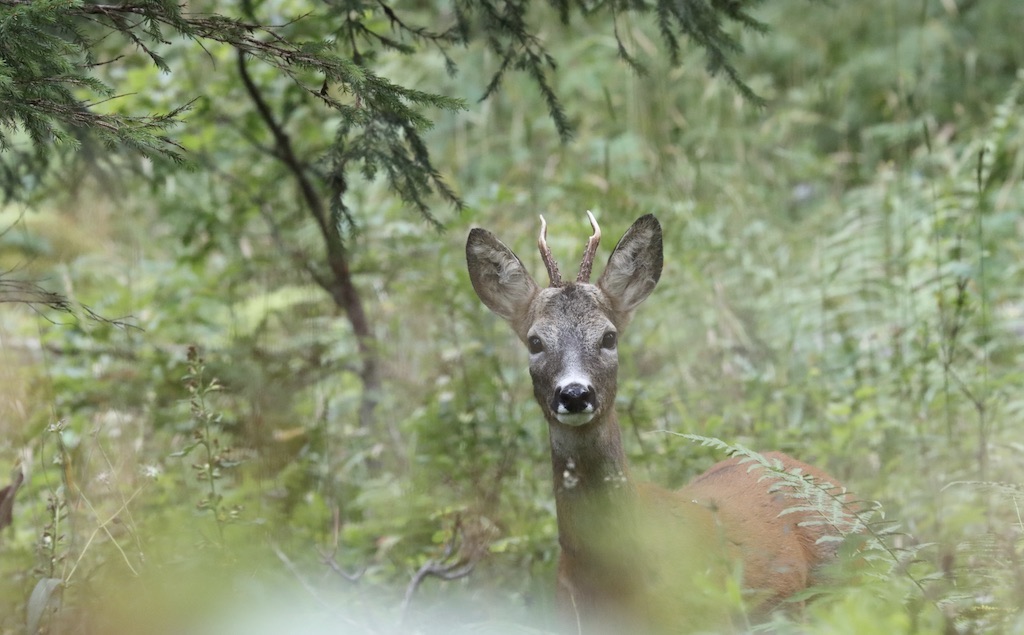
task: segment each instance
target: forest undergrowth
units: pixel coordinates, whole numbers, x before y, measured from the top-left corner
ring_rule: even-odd
[[[588,234],[585,211],[594,210],[607,236],[618,236],[640,214],[655,213],[666,232],[662,281],[622,337],[618,406],[633,472],[662,485],[679,486],[728,454],[781,450],[826,469],[850,488],[864,517],[848,547],[862,567],[797,599],[813,602],[775,614],[762,630],[779,633],[1024,633],[1024,397],[1024,57],[1010,24],[1024,23],[1016,3],[947,2],[826,4],[776,0],[758,8],[773,30],[744,36],[736,68],[766,105],[746,100],[726,78],[707,76],[703,51],[683,47],[679,66],[660,58],[655,25],[637,16],[593,17],[543,29],[559,68],[552,76],[575,134],[563,143],[544,97],[524,77],[509,75],[500,91],[478,102],[497,59],[479,47],[453,51],[460,72],[448,76],[443,55],[382,53],[372,59],[380,75],[467,100],[467,111],[439,113],[423,139],[465,208],[430,202],[436,228],[389,190],[387,177],[367,172],[345,184],[349,219],[337,223],[373,337],[354,336],[353,322],[320,284],[318,231],[295,210],[298,189],[271,157],[280,152],[246,103],[239,77],[218,72],[230,58],[215,46],[201,62],[176,41],[166,56],[191,62],[169,79],[139,65],[111,71],[156,105],[195,93],[212,94],[225,110],[199,105],[177,133],[194,169],[151,173],[113,155],[75,165],[33,199],[0,207],[0,267],[70,297],[74,313],[0,304],[0,485],[14,484],[13,508],[0,504],[0,633],[241,632],[377,633],[551,632],[557,540],[546,429],[533,398],[523,348],[474,296],[465,268],[464,241],[471,226],[494,230],[538,276],[544,268],[534,246],[543,212],[556,258],[576,258]],[[320,111],[291,99],[293,86],[254,61],[253,81],[265,81],[296,146],[314,154],[329,128]],[[372,352],[380,377],[368,399],[365,363]],[[615,57],[620,45],[645,66],[643,74]],[[833,503],[808,491],[803,500],[827,510]]]

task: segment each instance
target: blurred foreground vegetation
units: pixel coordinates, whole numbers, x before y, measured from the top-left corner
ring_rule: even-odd
[[[780,449],[826,468],[865,500],[880,501],[893,559],[859,583],[826,592],[803,613],[776,616],[777,632],[1024,632],[1024,433],[1024,49],[1019,44],[1024,5],[1016,2],[834,3],[775,0],[758,8],[769,34],[744,33],[735,68],[767,105],[760,108],[725,78],[707,76],[705,51],[684,46],[677,67],[659,49],[654,22],[637,16],[579,18],[564,27],[538,6],[531,16],[560,68],[550,76],[575,135],[563,144],[544,95],[527,76],[508,75],[500,91],[479,102],[498,60],[482,48],[451,49],[460,72],[448,76],[442,54],[382,52],[371,61],[380,76],[466,101],[466,111],[438,110],[423,137],[434,163],[465,208],[435,195],[420,213],[379,174],[357,174],[345,186],[347,216],[338,225],[369,325],[369,339],[355,338],[351,320],[316,277],[320,238],[298,203],[300,195],[232,66],[230,50],[175,41],[163,53],[175,70],[167,75],[132,59],[107,69],[135,103],[161,112],[201,97],[174,135],[191,169],[133,158],[100,145],[51,156],[29,195],[0,209],[0,283],[28,279],[72,299],[77,315],[16,303],[0,304],[0,487],[14,468],[25,472],[9,527],[0,532],[0,632],[395,632],[525,632],[549,630],[557,544],[546,431],[532,398],[522,345],[475,298],[465,271],[463,244],[470,226],[493,230],[539,275],[536,213],[545,213],[556,257],[571,264],[589,233],[583,210],[595,210],[607,237],[619,236],[638,215],[655,212],[665,229],[666,272],[622,341],[619,410],[635,474],[665,485],[681,485],[723,455],[666,431],[692,433],[759,450]],[[249,67],[314,172],[338,120],[291,94],[295,86],[254,61]],[[613,29],[647,73],[618,60]],[[370,353],[380,372],[368,400],[365,361]]]

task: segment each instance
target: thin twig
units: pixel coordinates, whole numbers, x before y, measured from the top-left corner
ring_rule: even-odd
[[[331,605],[321,597],[319,593],[305,577],[299,569],[275,542],[271,541],[270,546],[275,554],[285,567],[317,603],[326,608],[331,608]]]
[[[426,577],[436,577],[446,581],[455,580],[469,575],[475,567],[475,560],[460,556],[452,560],[453,556],[458,556],[457,549],[460,542],[459,538],[462,533],[461,524],[457,519],[450,538],[440,558],[433,558],[427,561],[414,575],[407,588],[400,610],[399,625],[404,624],[412,598],[420,585]]]
[[[34,283],[20,280],[5,280],[0,277],[0,303],[22,303],[36,310],[41,305],[60,312],[76,315],[76,307],[88,319],[121,328],[131,328],[142,330],[141,327],[127,322],[131,317],[109,318],[100,315],[85,304],[74,304],[67,297],[55,292],[49,291]],[[54,324],[59,323],[43,315],[43,317]]]
[[[336,560],[333,553],[328,553],[317,548],[318,555],[319,555],[323,564],[327,565],[330,569],[349,582],[358,582],[366,572],[366,566],[364,566],[354,573],[350,573],[344,570]]]

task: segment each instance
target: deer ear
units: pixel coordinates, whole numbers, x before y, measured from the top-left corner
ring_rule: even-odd
[[[537,291],[538,287],[516,255],[488,231],[475,227],[470,233],[466,245],[467,266],[474,289],[484,304],[496,314],[507,320],[512,321],[522,316],[525,312]]]
[[[663,264],[662,230],[660,224],[654,216],[649,214],[641,217],[626,231],[613,250],[605,270],[596,284],[612,301],[616,310],[628,314],[647,298],[653,290],[660,277]]]

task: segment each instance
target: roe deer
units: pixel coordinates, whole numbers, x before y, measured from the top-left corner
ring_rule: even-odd
[[[579,627],[615,630],[638,626],[651,630],[675,632],[728,627],[737,612],[740,589],[753,616],[763,616],[785,598],[812,583],[818,567],[836,554],[835,542],[818,540],[835,529],[772,487],[761,465],[733,458],[718,463],[681,490],[671,491],[634,481],[629,473],[615,410],[618,362],[617,343],[635,308],[649,296],[660,277],[663,262],[661,226],[652,214],[637,219],[616,245],[597,284],[588,282],[601,231],[588,211],[594,233],[587,244],[576,282],[563,282],[546,243],[546,224],[542,216],[538,243],[551,285],[540,289],[515,254],[486,229],[472,229],[466,247],[468,268],[475,292],[489,309],[509,322],[528,350],[534,394],[548,423],[560,548],[557,584],[558,602]],[[833,484],[837,483],[824,472],[777,452],[763,455],[784,470]]]

